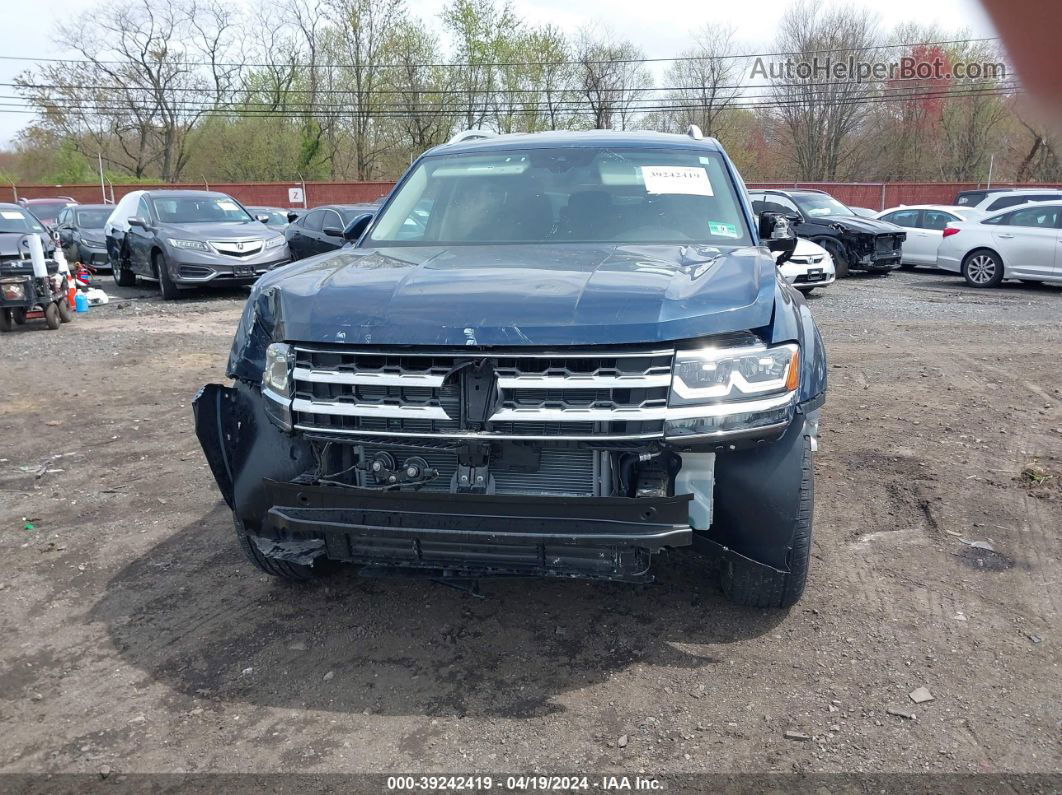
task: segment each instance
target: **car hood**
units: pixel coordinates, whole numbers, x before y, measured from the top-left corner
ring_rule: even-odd
[[[904,230],[900,226],[884,221],[856,216],[821,216],[807,219],[806,223],[815,225],[828,226],[839,226],[847,231],[874,234],[889,234]]]
[[[764,248],[749,247],[729,250],[708,247],[571,244],[562,246],[529,245],[345,249],[287,266],[260,278],[247,304],[230,359],[230,376],[260,378],[265,346],[274,341],[408,346],[554,346],[649,343],[686,339],[768,326],[773,316],[776,266]]]
[[[160,235],[182,239],[209,240],[258,240],[274,237],[277,233],[273,230],[269,229],[258,220],[245,222],[205,222],[174,224],[170,223],[160,223],[157,228]]]

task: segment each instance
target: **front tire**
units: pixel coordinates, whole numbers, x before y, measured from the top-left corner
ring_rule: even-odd
[[[44,314],[48,330],[58,330],[62,321],[57,303],[53,301],[47,304],[45,308]]]
[[[295,582],[307,582],[319,578],[323,573],[323,567],[278,560],[264,555],[247,532],[241,520],[233,513],[234,526],[238,542],[246,557],[256,568],[265,573],[284,580]]]
[[[805,435],[801,471],[800,498],[787,562],[789,572],[779,572],[739,557],[723,559],[720,572],[720,583],[724,593],[730,601],[738,605],[762,609],[792,607],[801,597],[805,588],[810,559],[814,501],[814,481],[813,458],[809,439]]]
[[[57,303],[58,310],[61,322],[68,323],[74,320],[75,314],[73,310],[65,298]]]
[[[818,243],[829,252],[834,263],[835,273],[836,278],[845,278],[849,276],[850,269],[848,260],[841,246],[835,241],[827,239]]]
[[[128,267],[128,261],[124,259],[123,252],[119,251],[117,255],[111,259],[112,277],[118,286],[127,287],[135,286],[136,282],[136,276]]]
[[[1004,264],[998,254],[986,249],[978,249],[967,255],[962,264],[961,268],[963,277],[969,286],[977,288],[984,288],[997,287],[1004,280]]]
[[[154,268],[159,280],[161,295],[164,300],[175,300],[182,297],[182,293],[173,281],[169,273],[168,266],[164,255],[160,252],[155,252],[152,257],[152,260]]]
[[[6,333],[12,331],[14,326],[12,309],[0,309],[0,333]]]

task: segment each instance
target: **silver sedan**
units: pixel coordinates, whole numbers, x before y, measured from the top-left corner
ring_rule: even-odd
[[[909,269],[919,265],[936,265],[938,245],[942,242],[944,229],[952,222],[971,221],[982,214],[969,208],[944,205],[911,205],[887,209],[877,214],[876,218],[904,227],[907,233],[907,237],[902,246],[902,267]]]
[[[1019,206],[980,219],[949,224],[937,252],[937,268],[961,274],[969,285],[975,287],[997,287],[1005,278],[1037,283],[1062,283],[1062,202],[1037,202]]]

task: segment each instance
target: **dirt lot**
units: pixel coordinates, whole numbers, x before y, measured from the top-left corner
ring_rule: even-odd
[[[200,383],[223,380],[225,357],[244,294],[210,295],[165,305],[145,290],[110,291],[128,296],[55,332],[23,330],[1,337],[0,468],[0,772],[193,771],[643,771],[656,774],[689,771],[1062,771],[1062,375],[1062,289],[1015,286],[980,293],[940,273],[920,271],[840,282],[811,299],[831,356],[830,389],[819,452],[813,571],[806,596],[791,612],[753,612],[728,605],[691,555],[675,555],[658,565],[659,584],[644,587],[545,581],[487,581],[481,599],[429,582],[336,578],[305,589],[259,575],[242,557],[192,429],[190,401]],[[935,700],[916,705],[907,694],[926,686]]]

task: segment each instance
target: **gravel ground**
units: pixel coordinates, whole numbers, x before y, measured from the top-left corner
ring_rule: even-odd
[[[1062,539],[1062,384],[1057,365],[1062,289],[1012,286],[978,292],[943,274],[923,270],[839,282],[809,298],[828,344],[831,383],[820,442],[813,567],[804,601],[788,612],[751,611],[727,605],[692,554],[662,560],[652,586],[542,581],[484,581],[483,599],[424,581],[368,580],[342,575],[307,588],[292,587],[258,574],[242,557],[192,429],[190,400],[200,383],[223,380],[225,358],[245,292],[206,294],[164,305],[150,289],[106,289],[117,299],[56,332],[22,330],[0,337],[4,400],[0,405],[0,634],[0,772],[372,771],[763,772],[1062,772]],[[921,687],[933,697],[918,704],[910,695]]]

